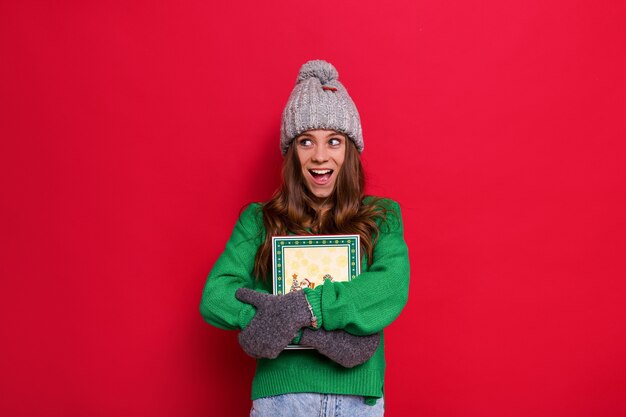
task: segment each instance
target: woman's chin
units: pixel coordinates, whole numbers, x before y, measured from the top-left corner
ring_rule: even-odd
[[[332,188],[326,189],[322,189],[309,187],[309,190],[313,196],[319,199],[324,199],[329,197],[332,193]]]

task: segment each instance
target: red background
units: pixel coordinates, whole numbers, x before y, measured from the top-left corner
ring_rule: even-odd
[[[364,160],[371,193],[395,198],[402,204],[412,266],[410,303],[388,331],[387,416],[530,416],[626,416],[626,220],[626,80],[626,7],[624,1],[395,1],[383,6],[379,1],[334,2],[124,2],[0,2],[0,100],[1,274],[0,414],[7,416],[247,416],[253,362],[239,350],[235,335],[204,324],[197,310],[204,279],[223,247],[242,205],[267,199],[278,184],[281,159],[278,141],[279,117],[301,64],[312,58],[332,61],[361,111],[365,140]]]

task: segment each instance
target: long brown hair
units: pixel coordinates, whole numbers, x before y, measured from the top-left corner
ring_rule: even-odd
[[[386,218],[385,206],[378,204],[379,198],[369,198],[364,203],[365,178],[359,154],[354,143],[346,138],[345,159],[339,172],[333,192],[322,204],[309,190],[305,182],[296,149],[295,141],[290,145],[284,159],[282,173],[283,183],[270,200],[262,205],[263,218],[266,234],[264,242],[257,252],[255,260],[254,273],[257,278],[263,280],[268,279],[271,271],[272,237],[291,234],[300,235],[323,234],[359,234],[362,253],[367,255],[368,265],[373,262],[373,251],[378,235],[378,220]]]

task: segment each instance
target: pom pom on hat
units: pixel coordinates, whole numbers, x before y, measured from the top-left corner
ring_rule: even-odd
[[[334,66],[328,62],[321,60],[313,60],[304,64],[301,68],[298,75],[297,82],[299,82],[314,77],[319,79],[322,85],[329,83],[330,81],[338,79],[338,73]]]

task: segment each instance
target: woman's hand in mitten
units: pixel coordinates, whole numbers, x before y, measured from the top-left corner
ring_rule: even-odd
[[[327,331],[321,329],[315,330],[304,328],[299,344],[313,347],[320,353],[346,368],[351,368],[365,362],[371,358],[379,346],[380,341],[380,337],[378,333],[366,336],[355,336],[343,330]]]
[[[236,298],[243,302],[253,305],[256,309],[256,314],[250,323],[239,335],[239,343],[247,354],[255,358],[276,358],[297,334],[302,327],[312,325],[312,314],[304,293],[300,291],[291,292],[285,295],[272,295],[259,292],[246,288],[239,288],[236,293]]]

